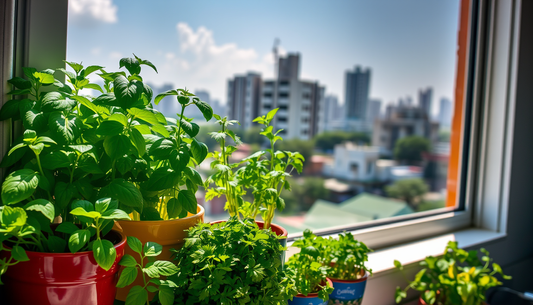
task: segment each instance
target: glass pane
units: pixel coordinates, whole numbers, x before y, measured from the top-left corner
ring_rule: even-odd
[[[159,1],[123,0],[91,1],[71,0],[69,9],[68,60],[117,70],[119,58],[135,55],[153,62],[159,73],[143,67],[143,78],[153,89],[154,95],[174,88],[186,88],[211,105],[215,113],[241,122],[232,129],[244,141],[231,156],[230,162],[238,163],[258,150],[271,148],[267,138],[260,134],[262,127],[252,120],[278,107],[272,126],[284,139],[275,143],[275,149],[300,152],[305,158],[303,172],[292,171],[289,179],[292,189],[280,191],[286,206],[282,212],[277,212],[274,221],[294,233],[310,228],[315,230],[364,223],[438,209],[456,209],[463,122],[465,66],[469,15],[469,1],[384,0],[374,1],[272,1]],[[197,191],[197,198],[206,209],[206,221],[228,218],[225,196],[204,201],[205,190]],[[210,151],[219,150],[217,142],[208,135],[219,128],[215,121],[206,122],[198,109],[184,112],[202,127],[198,139],[208,145]],[[177,118],[181,108],[175,100],[166,97],[156,108],[168,117]],[[207,159],[199,168],[204,179],[213,173]],[[245,201],[253,201],[252,190],[248,190]],[[94,82],[101,82],[95,73]]]

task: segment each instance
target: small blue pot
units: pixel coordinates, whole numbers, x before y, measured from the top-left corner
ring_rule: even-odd
[[[311,293],[306,296],[299,294],[295,296],[294,296],[292,302],[290,299],[288,302],[289,305],[326,305],[329,303],[326,301],[324,301],[318,297],[318,293]],[[329,283],[329,285],[332,285],[331,281],[328,278],[327,280]]]
[[[368,277],[369,275],[367,271],[364,276],[360,279],[356,280],[347,280],[329,279],[332,281],[334,290],[330,295],[329,304],[342,305],[361,305]]]

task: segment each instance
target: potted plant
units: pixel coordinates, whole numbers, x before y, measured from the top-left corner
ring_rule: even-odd
[[[265,136],[269,142],[269,149],[261,150],[236,163],[230,163],[228,158],[237,150],[236,146],[227,144],[230,137],[237,146],[242,143],[229,127],[239,122],[214,115],[221,127],[220,131],[212,133],[212,137],[220,143],[220,150],[213,153],[214,160],[210,166],[217,171],[206,180],[206,200],[210,200],[215,197],[225,196],[227,201],[225,208],[231,216],[240,219],[256,219],[260,214],[264,222],[257,222],[260,227],[267,229],[271,228],[277,235],[287,236],[287,231],[283,228],[272,223],[276,209],[282,211],[285,206],[284,200],[279,196],[284,188],[290,191],[290,185],[287,179],[295,168],[301,174],[304,158],[299,152],[275,151],[275,143],[283,139],[278,135],[281,130],[275,132],[270,124],[278,109],[273,109],[267,115],[258,117],[253,121],[265,126],[260,134]],[[251,202],[244,199],[248,192],[254,197]],[[282,245],[286,246],[286,239],[281,239]]]
[[[300,248],[300,252],[291,256],[285,265],[285,269],[292,279],[298,293],[289,301],[289,305],[324,305],[328,304],[329,295],[333,292],[333,285],[330,279],[326,277],[331,267],[324,264],[324,260],[321,254],[324,246],[324,239],[318,239],[309,230],[305,230],[303,238],[295,241],[292,246]]]
[[[367,280],[372,271],[364,265],[368,260],[368,254],[371,250],[362,242],[355,240],[354,236],[350,233],[340,233],[337,238],[330,237],[326,239],[321,237],[316,237],[310,232],[306,232],[310,239],[317,239],[316,243],[320,245],[322,259],[324,264],[331,267],[328,272],[328,278],[332,281],[334,290],[330,296],[329,304],[348,304],[353,305],[362,303]]]
[[[489,252],[482,248],[480,250],[483,254],[480,261],[476,250],[468,251],[458,248],[458,243],[450,241],[447,246],[442,257],[427,256],[420,264],[423,268],[418,272],[413,281],[408,281],[409,285],[404,289],[397,287],[395,296],[397,304],[405,297],[407,290],[414,289],[420,292],[420,297],[419,304],[431,304],[446,305],[451,304],[476,305],[485,304],[485,294],[488,289],[502,284],[494,275],[500,275],[504,279],[510,279],[511,277],[504,274],[501,268],[497,263],[493,263],[489,256]],[[403,267],[399,261],[394,262],[397,269],[403,270]]]
[[[174,291],[176,304],[285,304],[291,295],[295,294],[293,282],[289,280],[282,269],[280,255],[284,248],[278,241],[278,237],[269,230],[263,230],[251,219],[240,220],[234,215],[226,222],[214,224],[200,224],[190,229],[185,245],[178,251],[175,260],[179,271],[176,275],[169,277],[177,286]]]
[[[176,96],[182,112],[175,118],[167,118],[153,108],[151,88],[143,82],[141,75],[141,66],[149,66],[157,72],[156,67],[150,62],[136,57],[120,59],[119,67],[126,70],[112,73],[104,72],[98,75],[105,81],[100,95],[91,101],[97,107],[111,108],[108,115],[102,116],[98,126],[94,131],[104,151],[101,162],[111,168],[105,173],[110,173],[113,182],[108,186],[101,189],[101,193],[113,198],[124,197],[121,207],[132,217],[132,221],[118,221],[116,227],[127,235],[137,237],[142,243],[153,242],[162,245],[162,251],[157,257],[161,260],[170,260],[170,248],[179,248],[183,243],[188,228],[203,221],[204,210],[197,202],[195,194],[199,186],[203,186],[202,178],[195,168],[199,164],[206,158],[208,151],[207,146],[195,139],[200,127],[190,119],[184,116],[184,110],[190,106],[198,107],[208,122],[212,116],[212,110],[209,105],[184,89],[169,90],[157,96],[154,101],[157,105],[165,96]],[[131,287],[120,289],[116,298],[124,301]],[[134,255],[133,249],[127,248],[126,253]],[[132,286],[140,283],[140,278]]]
[[[124,196],[104,197],[102,189],[128,188],[128,184],[107,177],[106,167],[99,162],[103,147],[97,144],[99,117],[110,115],[110,108],[96,106],[90,99],[79,94],[82,89],[100,87],[89,82],[88,75],[103,68],[99,66],[89,66],[85,68],[79,64],[66,62],[75,72],[57,69],[67,75],[70,86],[54,78],[55,71],[50,69],[39,71],[33,68],[23,68],[26,79],[17,76],[7,82],[16,87],[7,95],[27,97],[8,101],[0,110],[0,120],[22,121],[25,133],[14,140],[11,148],[3,158],[0,166],[6,168],[1,195],[0,238],[2,242],[1,274],[6,285],[6,298],[13,304],[65,304],[75,302],[81,297],[85,297],[95,304],[112,304],[116,290],[115,285],[118,262],[124,253],[125,235],[112,230],[114,219],[129,219],[128,215],[118,207],[135,204],[125,200]],[[61,225],[51,225],[55,221]]]

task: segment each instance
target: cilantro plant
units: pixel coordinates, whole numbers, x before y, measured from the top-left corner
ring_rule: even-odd
[[[324,238],[318,238],[309,230],[305,230],[303,238],[296,240],[293,244],[294,247],[300,248],[300,252],[291,256],[285,266],[286,270],[291,274],[295,285],[298,292],[306,296],[311,293],[318,293],[319,298],[325,301],[329,300],[329,296],[333,291],[333,289],[326,280],[330,267],[324,264],[324,259],[321,255],[326,245]]]
[[[267,115],[259,117],[253,120],[264,127],[260,134],[266,137],[269,142],[269,148],[259,151],[235,164],[229,164],[229,157],[237,148],[231,145],[226,145],[226,140],[229,135],[237,145],[241,142],[228,127],[237,122],[215,116],[222,129],[218,132],[212,133],[213,138],[220,143],[221,151],[214,153],[215,161],[210,165],[218,171],[206,181],[207,185],[214,182],[215,186],[209,189],[206,195],[206,200],[225,195],[227,200],[226,208],[232,216],[255,219],[260,213],[265,223],[264,227],[269,229],[276,209],[282,211],[285,206],[284,200],[279,196],[284,188],[290,191],[290,185],[287,179],[295,168],[301,174],[304,158],[299,152],[275,151],[275,142],[283,139],[278,135],[281,129],[274,132],[271,123],[278,109],[273,109]],[[244,201],[243,196],[249,191],[253,196],[253,202]]]
[[[150,259],[159,255],[162,251],[162,246],[153,242],[148,242],[143,246],[137,238],[129,236],[127,240],[127,244],[133,251],[139,255],[141,264],[138,263],[132,255],[125,254],[119,264],[126,267],[122,271],[116,287],[122,288],[132,284],[140,273],[143,279],[144,286],[137,285],[131,288],[126,299],[125,305],[149,304],[148,292],[157,293],[157,297],[153,299],[153,303],[158,301],[163,305],[170,305],[174,304],[173,288],[177,287],[173,281],[160,279],[161,276],[170,276],[177,273],[178,269],[172,262],[159,260],[154,261]]]
[[[489,252],[482,248],[480,251],[484,254],[479,261],[477,250],[473,250],[468,252],[459,248],[457,242],[450,241],[447,246],[442,257],[436,257],[428,256],[419,264],[424,268],[418,272],[413,281],[408,281],[409,285],[404,289],[397,287],[395,296],[397,304],[405,297],[407,290],[412,289],[419,291],[423,300],[428,304],[451,305],[451,304],[474,305],[481,305],[485,299],[485,294],[488,289],[503,284],[494,276],[499,275],[504,279],[511,279],[511,277],[504,274],[500,266],[489,257]],[[403,270],[403,267],[399,261],[394,262],[396,269]]]
[[[364,263],[368,261],[368,254],[371,250],[362,242],[356,240],[350,232],[338,234],[338,238],[329,237],[327,240],[321,237],[316,237],[319,241],[324,244],[321,255],[324,259],[323,263],[331,268],[328,272],[328,277],[330,278],[344,280],[355,280],[363,277],[366,272],[372,273],[371,269],[367,268]],[[362,270],[365,273],[361,274]]]
[[[227,222],[216,224],[200,224],[190,229],[188,237],[183,248],[177,251],[176,261],[179,271],[176,275],[168,277],[178,286],[175,290],[175,304],[261,304],[285,304],[288,299],[296,293],[294,285],[286,276],[281,266],[280,256],[284,248],[280,244],[276,235],[269,230],[261,230],[252,219],[241,221],[235,217],[231,217]]]

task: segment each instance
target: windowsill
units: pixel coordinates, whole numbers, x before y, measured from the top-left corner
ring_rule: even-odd
[[[396,260],[400,261],[403,265],[416,264],[421,261],[427,256],[438,256],[442,254],[446,246],[449,241],[457,241],[460,248],[469,248],[484,243],[496,240],[505,237],[506,234],[481,229],[471,228],[447,234],[445,234],[421,240],[378,250],[369,254],[369,260],[368,265],[373,271],[373,277],[378,277],[383,276],[395,270],[393,262]]]

